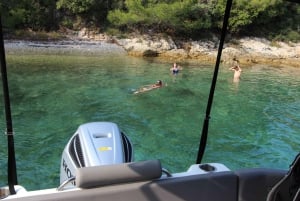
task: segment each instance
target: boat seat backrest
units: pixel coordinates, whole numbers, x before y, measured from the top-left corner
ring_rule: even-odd
[[[160,178],[162,174],[162,169],[161,164],[159,160],[149,160],[147,161],[117,164],[113,165],[105,165],[90,167],[86,167],[77,169],[76,176],[76,186],[80,188],[88,188],[118,184],[134,182],[151,180]]]

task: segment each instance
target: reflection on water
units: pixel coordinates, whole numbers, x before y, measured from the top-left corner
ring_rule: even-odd
[[[164,167],[173,172],[186,171],[188,167],[196,161],[199,141],[213,70],[212,66],[199,63],[179,63],[184,68],[176,77],[170,74],[171,63],[129,57],[119,53],[89,55],[52,53],[46,54],[25,54],[10,50],[7,58],[9,81],[15,136],[19,182],[29,190],[53,187],[58,187],[60,158],[64,146],[80,124],[93,121],[115,121],[133,142],[136,160],[160,159]],[[211,116],[207,149],[202,162],[220,162],[232,169],[244,167],[266,167],[287,168],[298,151],[300,140],[300,100],[299,77],[300,69],[260,66],[244,67],[241,81],[237,84],[232,82],[232,71],[228,71],[228,66],[221,66]],[[168,85],[162,88],[138,95],[132,93],[140,86],[154,82],[159,79],[163,80]],[[1,169],[6,170],[6,151],[1,151],[0,156]],[[1,186],[6,184],[6,172],[0,171]],[[4,114],[0,118],[0,129],[5,131]],[[1,149],[6,149],[5,139],[0,141]],[[3,109],[2,100],[0,105]]]

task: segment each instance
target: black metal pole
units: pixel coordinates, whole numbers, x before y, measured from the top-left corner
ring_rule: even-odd
[[[5,54],[4,43],[2,27],[2,23],[1,14],[0,17],[0,50],[1,68],[1,72],[3,87],[3,93],[5,110],[6,120],[6,127],[7,125],[6,131],[8,146],[8,167],[7,171],[8,175],[8,182],[10,193],[11,194],[16,194],[15,190],[14,185],[17,185],[17,181],[16,162],[15,157],[14,140],[12,122],[11,113],[10,102],[8,85],[7,74],[6,65]]]
[[[208,132],[210,113],[213,101],[214,94],[217,78],[219,69],[219,65],[221,60],[222,51],[224,43],[227,30],[228,22],[229,19],[232,2],[232,0],[227,0],[227,2],[224,17],[222,30],[219,45],[216,63],[213,77],[209,96],[206,110],[206,114],[203,125],[201,138],[200,140],[198,154],[196,163],[198,164],[201,163],[205,150]]]

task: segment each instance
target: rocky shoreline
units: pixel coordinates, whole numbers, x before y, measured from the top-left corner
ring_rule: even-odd
[[[129,55],[149,57],[161,57],[170,60],[179,62],[180,61],[189,59],[200,60],[206,62],[215,62],[218,49],[218,40],[210,41],[199,41],[179,42],[175,42],[170,38],[161,38],[146,36],[141,36],[129,39],[119,39],[115,41],[126,50]],[[289,66],[300,67],[300,43],[289,43],[277,42],[274,44],[266,39],[254,38],[244,38],[225,44],[222,54],[222,63],[231,63],[232,59],[235,58],[239,60],[241,64],[247,65],[260,64],[277,65],[282,66],[286,65]]]
[[[102,40],[115,43],[122,47],[129,55],[143,57],[158,57],[169,60],[178,62],[184,60],[190,59],[213,63],[215,62],[217,54],[219,41],[217,37],[215,37],[209,41],[174,41],[171,37],[158,35],[133,35],[130,37],[124,39],[120,39],[102,34],[93,33],[86,29],[83,29],[76,35],[81,39]],[[300,43],[293,43],[273,42],[262,38],[248,37],[247,38],[237,39],[225,43],[222,55],[222,63],[231,63],[232,59],[235,58],[239,60],[241,64],[245,65],[262,64],[281,66],[289,66],[300,67]]]
[[[41,47],[45,46],[47,49],[60,47],[73,49],[73,51],[78,50],[82,50],[87,51],[92,54],[94,52],[105,52],[109,53],[118,52],[124,53],[132,56],[143,57],[155,57],[160,58],[174,62],[179,62],[187,60],[193,60],[210,63],[215,63],[217,54],[219,41],[217,37],[214,38],[209,41],[205,40],[193,41],[174,41],[170,36],[148,35],[134,35],[131,37],[121,39],[113,36],[109,36],[105,34],[93,33],[84,28],[83,30],[68,36],[68,41],[53,42],[53,41],[39,43],[35,42],[32,43],[21,41],[14,42],[13,47],[19,48],[26,43],[28,47],[41,46]],[[237,39],[226,42],[222,53],[222,62],[225,63],[230,64],[233,58],[238,59],[242,65],[264,64],[278,66],[289,66],[300,67],[300,43],[293,43],[273,42],[260,38],[248,38]]]

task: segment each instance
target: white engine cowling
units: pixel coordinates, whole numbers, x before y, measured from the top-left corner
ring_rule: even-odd
[[[129,162],[133,162],[133,152],[131,144],[129,140],[125,134],[119,130],[118,126],[114,123],[110,122],[93,122],[80,125],[75,133],[71,138],[65,148],[62,154],[60,174],[60,181],[61,185],[64,181],[76,176],[76,168],[111,164],[115,164]]]

